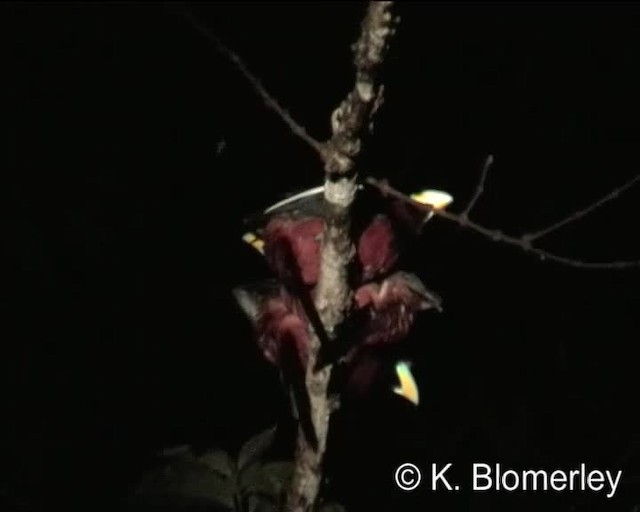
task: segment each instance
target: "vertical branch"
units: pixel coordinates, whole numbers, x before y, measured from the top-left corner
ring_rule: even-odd
[[[319,280],[314,297],[315,304],[328,336],[333,337],[337,326],[342,322],[351,302],[351,292],[348,282],[348,268],[354,254],[354,247],[350,237],[350,207],[356,195],[356,174],[352,172],[355,158],[360,154],[362,137],[370,126],[372,117],[382,100],[382,86],[376,83],[377,72],[383,61],[389,37],[393,34],[392,2],[370,2],[362,24],[361,34],[353,47],[356,73],[355,83],[352,90],[331,116],[332,138],[326,142],[320,154],[325,164],[325,201],[327,205],[326,225],[323,235]],[[322,466],[329,430],[332,404],[327,392],[332,370],[331,364],[320,370],[314,371],[320,344],[317,336],[313,336],[306,376],[306,382],[310,400],[312,417],[318,442],[317,450],[309,445],[302,433],[298,435],[295,458],[295,470],[287,498],[287,511],[308,512],[313,508],[320,490],[322,478]]]

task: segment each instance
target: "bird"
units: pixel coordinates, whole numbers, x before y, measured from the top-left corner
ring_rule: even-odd
[[[290,398],[292,408],[295,419],[299,422],[307,439],[311,446],[317,447],[317,438],[311,417],[311,408],[305,380],[310,343],[309,321],[298,298],[290,294],[286,286],[273,278],[249,285],[237,286],[233,291],[235,299],[251,323],[256,334],[257,345],[264,358],[278,368],[282,386]]]
[[[313,287],[319,279],[321,246],[327,211],[327,206],[323,196],[324,186],[319,186],[303,191],[270,206],[246,220],[250,230],[243,235],[243,239],[264,256],[272,272],[281,279],[290,279],[293,269],[300,275],[300,280],[305,286]],[[355,282],[364,283],[375,279],[391,271],[396,263],[406,241],[420,234],[424,225],[433,217],[433,211],[427,212],[403,201],[385,197],[376,188],[360,184],[351,213],[351,228],[356,250],[354,277]],[[410,196],[417,203],[432,205],[436,209],[446,208],[453,200],[452,196],[442,191],[428,189]],[[291,253],[291,258],[282,257],[283,250]]]
[[[291,395],[294,411],[307,437],[313,441],[315,437],[309,415],[309,399],[304,380],[310,346],[310,332],[314,330],[322,343],[314,371],[327,364],[336,363],[347,370],[344,389],[365,389],[373,382],[379,361],[369,365],[376,348],[398,343],[407,336],[419,312],[430,309],[441,311],[441,298],[428,290],[417,276],[397,269],[397,264],[403,244],[412,237],[416,237],[433,214],[405,203],[382,196],[377,190],[360,184],[351,214],[351,227],[356,249],[352,302],[345,322],[338,328],[335,339],[328,338],[313,303],[313,292],[319,278],[322,239],[327,211],[322,186],[309,189],[277,202],[246,220],[250,229],[241,238],[264,257],[273,276],[257,283],[237,287],[234,291],[235,298],[254,326],[258,347],[265,359],[279,368],[282,384]],[[417,405],[417,387],[407,364],[397,367],[401,386],[394,392]],[[453,199],[447,192],[428,190],[411,196],[415,201],[444,209]]]

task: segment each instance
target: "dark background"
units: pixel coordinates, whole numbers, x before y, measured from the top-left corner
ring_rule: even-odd
[[[246,80],[180,14],[181,6],[153,4],[25,4],[3,4],[0,10],[5,55],[2,60],[4,145],[3,190],[7,195],[5,321],[2,478],[3,509],[50,510],[56,502],[68,509],[115,510],[158,449],[180,443],[236,449],[244,439],[275,421],[281,397],[274,371],[257,355],[247,323],[232,302],[229,289],[263,274],[260,259],[240,242],[241,218],[290,192],[321,183],[319,159],[259,100]],[[437,219],[430,225],[410,262],[429,286],[444,297],[445,313],[424,315],[398,354],[411,357],[424,399],[416,410],[383,391],[337,417],[328,464],[332,493],[352,510],[637,510],[640,505],[640,422],[637,417],[640,276],[638,271],[577,270],[538,260]],[[497,159],[474,217],[483,224],[516,234],[539,228],[591,202],[640,171],[640,115],[640,7],[632,5],[474,5],[452,4],[399,5],[402,21],[385,69],[386,99],[361,173],[386,177],[403,191],[429,186],[451,191],[459,208],[471,197],[484,157],[491,152]],[[275,96],[319,139],[328,136],[329,114],[353,83],[349,46],[356,38],[364,4],[263,4],[193,4],[194,14],[237,51]],[[392,485],[393,468],[406,460],[419,464],[457,462],[462,481],[468,481],[469,462],[495,461],[512,468],[572,469],[582,461],[601,469],[626,470],[614,500],[590,493],[492,494],[401,493]],[[544,240],[544,247],[561,255],[596,261],[639,258],[637,203],[638,189]]]

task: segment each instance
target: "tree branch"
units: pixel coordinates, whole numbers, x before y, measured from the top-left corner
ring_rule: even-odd
[[[638,174],[619,187],[615,189],[597,201],[584,208],[573,213],[561,220],[556,222],[545,228],[527,235],[528,239],[532,241],[547,235],[548,234],[587,215],[606,203],[616,198],[621,194],[640,180],[640,174]]]
[[[331,116],[332,137],[326,144],[324,159],[326,172],[342,174],[352,170],[353,160],[359,153],[361,148],[361,139],[365,128],[370,128],[371,117],[382,103],[383,86],[377,84],[377,74],[385,56],[389,39],[394,34],[396,21],[391,12],[392,2],[369,2],[368,10],[362,23],[361,35],[353,46],[356,77],[353,89]]]
[[[360,152],[362,134],[369,125],[380,101],[382,88],[375,81],[378,67],[382,64],[388,40],[392,33],[391,2],[370,2],[363,22],[360,36],[354,47],[354,63],[356,70],[356,78],[354,88],[331,116],[333,134],[321,154],[324,161],[326,174],[324,191],[327,210],[325,229],[323,235],[319,281],[315,290],[315,304],[329,338],[334,338],[336,328],[342,321],[350,305],[352,295],[348,281],[348,268],[355,252],[350,236],[350,207],[357,191],[356,176],[345,176],[353,167],[355,158]],[[297,440],[294,474],[287,498],[287,511],[308,512],[313,508],[320,490],[322,475],[322,467],[333,404],[327,392],[333,365],[328,365],[319,371],[315,371],[320,345],[318,337],[313,335],[307,370],[306,379],[318,445],[317,450],[308,444],[305,436],[300,432]]]
[[[350,224],[349,211],[357,190],[356,175],[345,176],[353,167],[362,145],[361,140],[366,129],[371,130],[372,117],[382,103],[383,86],[377,83],[377,74],[386,52],[388,41],[395,31],[394,24],[398,21],[391,13],[392,2],[369,2],[358,39],[354,46],[355,83],[352,90],[331,115],[332,138],[323,144],[310,136],[269,93],[239,57],[189,11],[185,11],[185,17],[201,34],[214,43],[218,51],[228,58],[251,84],[256,92],[273,111],[288,125],[292,132],[315,150],[324,162],[326,174],[324,190],[328,213],[323,238],[319,281],[315,290],[314,302],[327,334],[333,336],[335,329],[342,321],[351,301],[351,292],[348,282],[348,267],[354,254],[354,248],[349,236]],[[318,442],[317,450],[308,444],[303,432],[299,432],[296,449],[294,474],[287,498],[287,510],[300,512],[312,510],[319,492],[322,476],[322,466],[333,403],[327,394],[332,368],[331,364],[318,371],[314,371],[321,342],[316,334],[312,333],[306,377],[312,416]]]
[[[498,230],[487,228],[470,220],[464,213],[458,214],[438,209],[434,209],[429,206],[415,201],[408,196],[391,187],[388,183],[371,178],[367,178],[365,182],[379,189],[382,193],[412,204],[417,208],[434,214],[478,233],[496,242],[500,242],[517,247],[526,252],[536,255],[539,259],[553,261],[568,266],[587,269],[621,269],[635,267],[640,267],[640,260],[601,262],[590,262],[561,256],[534,246],[532,242],[536,238],[535,234],[526,233],[518,237],[508,235]],[[640,174],[607,196],[615,197],[622,191],[627,189],[634,183],[640,180]],[[601,200],[582,211],[585,212],[592,211],[604,202]],[[563,221],[563,226],[576,220],[584,215],[572,215],[571,219]]]
[[[320,142],[311,136],[269,93],[236,53],[231,50],[189,12],[185,16],[200,33],[215,44],[217,50],[229,59],[249,82],[268,107],[284,121],[294,134],[315,150],[323,160],[326,175],[324,190],[328,213],[323,235],[319,281],[314,292],[314,303],[328,336],[333,337],[336,328],[343,319],[351,301],[351,291],[347,281],[348,267],[354,254],[354,247],[349,235],[350,227],[350,208],[357,190],[357,175],[351,172],[362,147],[362,140],[371,127],[372,117],[382,103],[383,86],[378,83],[378,71],[383,62],[390,37],[394,34],[396,21],[391,12],[392,2],[373,1],[369,3],[354,50],[355,82],[353,88],[331,116],[332,137],[327,142]],[[316,449],[308,444],[302,432],[298,434],[296,449],[294,475],[288,492],[286,510],[296,512],[309,512],[314,506],[321,486],[323,462],[333,404],[327,392],[332,370],[331,364],[314,372],[321,342],[315,333],[310,334],[311,343],[306,374],[306,382],[318,445]],[[460,214],[437,210],[415,201],[383,182],[368,177],[367,183],[378,188],[384,193],[413,204],[417,207],[470,229],[492,240],[515,246],[540,258],[579,268],[624,268],[640,266],[640,261],[622,261],[602,263],[586,262],[563,257],[534,246],[532,241],[579,219],[620,194],[640,179],[639,175],[592,205],[542,230],[516,237],[485,227],[470,220],[469,214],[481,196],[493,159],[490,155],[485,161],[477,187],[466,209]]]
[[[467,218],[472,209],[484,191],[484,186],[488,172],[493,163],[494,160],[492,155],[488,155],[484,163],[479,181],[474,193],[470,201],[464,211],[460,215]]]
[[[294,134],[305,142],[322,156],[325,151],[325,145],[312,137],[305,128],[295,121],[292,117],[266,89],[254,73],[249,69],[238,55],[228,47],[207,27],[202,22],[198,20],[190,9],[184,7],[183,15],[188,22],[203,36],[214,44],[218,52],[219,52],[231,61],[252,86],[256,92],[263,100],[266,106],[271,109],[284,121]]]

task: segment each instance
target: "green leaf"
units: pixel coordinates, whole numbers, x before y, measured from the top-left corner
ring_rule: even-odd
[[[320,506],[318,512],[346,512],[346,510],[344,506],[336,502],[328,502],[330,503],[325,503]]]
[[[153,503],[162,501],[176,503],[178,508],[199,505],[209,505],[217,510],[234,510],[235,481],[210,470],[206,465],[196,460],[178,460],[148,473],[144,477],[135,494],[139,501]]]
[[[225,478],[233,478],[235,471],[234,462],[231,458],[228,453],[222,450],[213,450],[203,454],[198,458],[198,462],[204,465],[211,471]]]
[[[275,438],[276,426],[273,426],[251,438],[244,444],[240,450],[238,458],[238,467],[239,471],[243,470],[244,468],[263,457],[264,455],[271,446]]]
[[[259,494],[248,494],[243,497],[243,512],[279,512],[280,510],[276,501],[272,497]]]
[[[182,445],[163,449],[158,455],[159,457],[166,460],[179,460],[177,459],[192,460],[193,458],[193,453],[190,445]]]
[[[185,476],[178,488],[179,494],[195,498],[216,501],[224,505],[230,509],[233,509],[234,497],[236,491],[234,480],[222,478],[214,473],[207,471],[206,466],[192,468]]]
[[[253,494],[260,493],[272,496],[276,501],[282,492],[287,488],[293,475],[293,463],[289,461],[280,461],[261,464],[255,464],[246,469],[240,476],[240,486],[243,492]]]

